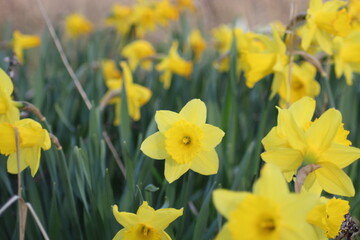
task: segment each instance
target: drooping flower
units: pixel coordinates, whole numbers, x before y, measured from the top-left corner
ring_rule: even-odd
[[[92,23],[88,21],[85,17],[80,14],[76,13],[75,13],[66,17],[65,22],[65,30],[67,35],[72,38],[75,38],[82,35],[86,35],[92,32],[93,28],[93,27]]]
[[[319,228],[323,235],[328,238],[334,238],[338,235],[342,223],[345,219],[345,215],[349,212],[350,207],[348,201],[337,198],[333,198],[329,199],[321,197],[319,202],[309,213],[307,219],[308,222]]]
[[[164,88],[166,89],[170,88],[172,75],[174,73],[181,76],[185,77],[189,77],[192,72],[192,63],[181,58],[178,53],[178,43],[176,40],[174,43],[173,41],[171,48],[170,48],[168,56],[163,59],[162,60],[156,67],[157,71],[163,72],[160,78],[160,79],[164,84]]]
[[[218,170],[219,164],[218,156],[214,148],[221,142],[224,135],[222,130],[212,125],[206,124],[206,106],[200,99],[193,99],[184,106],[179,113],[162,110],[155,113],[155,118],[159,131],[145,139],[141,146],[142,153],[152,158],[160,160],[165,159],[165,178],[170,183],[176,180],[187,171],[190,169],[203,175],[207,175],[216,174]]]
[[[120,71],[117,69],[116,64],[113,60],[106,59],[108,60],[102,60],[102,68],[103,76],[106,82],[112,79],[121,79],[122,76]],[[121,82],[120,85],[121,87]]]
[[[7,122],[12,123],[18,120],[20,116],[19,111],[11,97],[14,87],[12,82],[8,75],[0,68],[0,123],[5,122]]]
[[[265,162],[276,164],[280,168],[289,182],[297,170],[303,165],[313,164],[321,166],[308,175],[305,180],[304,186],[307,190],[317,183],[324,190],[333,194],[345,196],[354,196],[355,192],[354,187],[351,180],[342,169],[349,165],[360,157],[360,149],[350,146],[351,142],[346,140],[348,132],[344,130],[342,123],[342,117],[340,111],[331,108],[321,115],[319,119],[311,122],[315,109],[315,101],[309,97],[305,97],[291,105],[289,109],[282,109],[278,108],[279,112],[278,117],[278,125],[272,129],[262,141],[266,151],[260,155]]]
[[[276,240],[288,240],[317,239],[314,230],[306,220],[307,215],[311,209],[315,206],[317,199],[317,195],[306,193],[300,194],[290,193],[287,184],[280,171],[275,165],[267,164],[262,168],[260,177],[255,183],[253,189],[253,193],[245,192],[238,192],[222,189],[218,189],[213,192],[213,201],[216,208],[228,221],[222,228],[215,240],[248,240],[253,239]]]
[[[110,15],[106,18],[105,23],[109,25],[114,26],[119,33],[123,35],[128,34],[130,30],[132,22],[131,23],[132,8],[118,4],[114,4],[111,9],[111,11]]]
[[[146,32],[155,30],[156,26],[156,22],[157,20],[154,8],[152,8],[146,1],[143,3],[139,2],[138,4],[133,7],[133,9],[130,20],[132,24],[136,27],[135,32],[136,36],[140,37],[144,36]]]
[[[169,25],[169,21],[173,21],[177,20],[179,16],[179,12],[177,8],[168,1],[170,0],[162,0],[157,3],[156,4],[154,8],[155,8],[155,12],[156,18],[158,23],[164,26],[168,26]]]
[[[1,134],[0,143],[0,153],[9,156],[7,162],[7,169],[9,173],[16,174],[18,173],[17,156],[16,149],[15,132],[14,128],[18,128],[20,147],[19,151],[20,159],[20,172],[24,170],[25,168],[30,167],[31,171],[31,175],[34,176],[38,170],[40,162],[41,149],[47,150],[51,147],[51,143],[50,139],[49,134],[47,130],[43,129],[41,125],[35,121],[31,119],[24,119],[17,121],[13,124],[7,123],[0,123],[0,130]]]
[[[113,205],[113,212],[114,216],[119,224],[121,224],[124,228],[117,233],[112,240],[171,240],[170,236],[164,231],[170,223],[174,221],[179,217],[183,215],[183,209],[166,208],[155,210],[152,207],[151,208],[145,200],[142,205],[138,209],[136,214],[131,213],[127,212],[118,212],[118,205]]]
[[[195,11],[196,9],[195,4],[194,6],[193,0],[176,0],[176,4],[179,9],[182,10],[188,10]]]
[[[133,83],[132,74],[126,62],[121,62],[120,65],[123,70],[123,78],[125,82],[127,101],[128,109],[130,117],[137,122],[140,118],[140,108],[148,102],[152,94],[151,90],[138,84]],[[122,89],[122,78],[117,79],[111,79],[105,82],[109,90],[105,95],[104,98],[113,90]],[[108,103],[115,104],[115,116],[114,125],[120,125],[120,115],[121,97],[115,97]]]
[[[192,30],[189,36],[189,41],[188,39],[191,48],[193,51],[195,55],[195,59],[198,60],[201,58],[203,52],[206,47],[206,42],[198,29],[194,29],[196,30]]]
[[[122,49],[121,53],[124,57],[128,58],[129,65],[131,70],[135,70],[137,67],[140,62],[141,66],[146,70],[150,70],[152,66],[152,59],[146,59],[154,55],[155,55],[156,52],[154,48],[151,43],[145,40],[137,40],[127,45]]]
[[[23,51],[24,49],[33,48],[39,46],[41,42],[39,36],[35,35],[25,35],[18,31],[14,31],[13,34],[13,38],[12,42],[13,50],[18,59],[20,63],[23,63],[24,62]]]

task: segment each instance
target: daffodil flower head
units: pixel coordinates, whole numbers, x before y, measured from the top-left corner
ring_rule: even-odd
[[[117,31],[121,34],[123,35],[128,34],[129,31],[131,27],[131,17],[133,9],[127,6],[122,5],[118,4],[114,4],[111,8],[111,12],[109,16],[106,18],[105,22],[106,24],[111,26],[115,26]]]
[[[267,164],[262,168],[260,177],[255,183],[253,189],[253,193],[245,192],[238,192],[222,189],[218,189],[213,192],[213,201],[216,208],[228,221],[223,227],[215,239],[220,240],[257,239],[271,240],[282,239],[315,239],[315,233],[310,224],[306,222],[307,213],[315,206],[317,200],[317,196],[313,194],[300,194],[290,193],[287,184],[280,171],[275,165]]]
[[[66,33],[69,37],[74,38],[78,37],[82,35],[86,35],[92,32],[93,28],[93,27],[92,23],[87,20],[84,16],[78,13],[74,13],[66,17],[65,22],[65,29]]]
[[[145,139],[141,146],[143,153],[152,158],[160,160],[165,159],[165,178],[170,183],[176,180],[187,171],[190,169],[203,175],[207,175],[216,174],[218,170],[219,164],[218,156],[214,148],[220,143],[224,135],[222,130],[212,125],[206,124],[206,106],[200,99],[193,99],[184,106],[179,113],[163,110],[156,112],[155,118],[159,131]]]
[[[323,113],[318,120],[312,121],[316,103],[315,100],[309,97],[304,97],[293,104],[287,109],[282,109],[278,108],[279,112],[278,117],[278,125],[272,129],[262,141],[266,151],[260,155],[264,161],[279,166],[287,180],[291,181],[298,168],[303,165],[314,164],[320,167],[308,175],[305,180],[304,187],[309,190],[314,184],[318,184],[324,190],[330,193],[343,196],[354,196],[355,192],[353,184],[351,180],[342,169],[349,165],[360,157],[360,149],[348,145],[351,143],[345,139],[349,131],[345,131],[343,127],[341,114],[338,110],[330,109]]]
[[[203,52],[206,47],[206,42],[202,36],[200,31],[197,29],[193,29],[195,30],[192,30],[189,36],[189,43],[195,55],[195,59],[198,60],[201,58]]]
[[[177,6],[172,5],[169,0],[161,0],[154,6],[155,10],[156,20],[157,18],[158,23],[164,26],[168,26],[170,20],[177,20],[179,16],[179,12],[178,8],[175,7]]]
[[[193,0],[176,0],[176,4],[179,9],[182,10],[188,10],[195,11],[196,9],[196,8],[194,4]]]
[[[14,31],[13,34],[13,38],[12,42],[13,50],[20,63],[23,63],[24,61],[23,51],[24,49],[33,48],[39,46],[41,42],[40,38],[36,35],[27,35],[23,34],[19,31]]]
[[[122,55],[128,59],[129,65],[131,70],[134,71],[141,62],[141,67],[145,69],[146,70],[151,70],[152,64],[152,59],[146,59],[154,55],[155,55],[156,52],[154,48],[151,43],[145,40],[137,40],[125,46],[121,52]]]
[[[18,120],[19,120],[19,111],[11,97],[14,87],[12,82],[8,75],[1,69],[0,70],[0,123],[5,122],[7,122],[12,123]]]
[[[336,198],[326,199],[328,198],[321,197],[319,202],[309,213],[307,217],[307,221],[317,227],[320,228],[324,236],[328,238],[335,238],[338,234],[340,230],[342,222],[345,220],[345,216],[349,211],[350,207],[348,201],[342,199]]]
[[[103,76],[106,82],[112,79],[120,79],[122,78],[122,74],[121,73],[118,69],[116,65],[115,61],[107,59],[102,61],[102,68]]]
[[[2,137],[0,139],[0,153],[9,156],[7,162],[7,169],[9,173],[16,174],[18,173],[17,157],[16,150],[15,132],[14,128],[18,128],[20,147],[19,151],[20,159],[20,164],[19,168],[21,173],[25,168],[30,167],[31,171],[31,175],[34,176],[38,170],[40,162],[41,149],[47,150],[51,147],[51,143],[50,139],[49,134],[46,130],[42,128],[40,124],[35,121],[31,119],[24,119],[17,121],[13,124],[5,123],[0,123],[0,132],[2,133]]]
[[[183,209],[166,208],[155,210],[152,207],[151,208],[145,200],[142,205],[138,209],[136,214],[125,212],[119,212],[117,204],[113,206],[113,212],[114,216],[119,224],[125,227],[117,233],[112,240],[124,240],[122,239],[131,240],[171,240],[170,236],[164,231],[170,223],[174,221],[179,217],[183,215]]]

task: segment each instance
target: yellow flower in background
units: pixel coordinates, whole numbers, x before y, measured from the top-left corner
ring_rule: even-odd
[[[311,209],[315,206],[317,200],[317,196],[309,193],[300,194],[290,193],[287,184],[280,171],[275,165],[267,164],[262,168],[260,177],[255,183],[253,189],[253,193],[245,192],[238,192],[222,189],[213,190],[213,201],[216,208],[228,221],[224,225],[215,239],[218,240],[232,240],[247,239],[292,240],[317,239],[315,232],[310,224],[306,220],[307,215]]]
[[[360,0],[350,0],[348,6],[348,10],[351,20],[351,25],[353,29],[360,30]]]
[[[14,87],[12,82],[8,75],[0,68],[0,123],[5,122],[13,123],[14,122],[20,119],[20,115],[19,111],[11,97]]]
[[[314,97],[318,96],[320,93],[320,84],[315,80],[316,72],[316,68],[311,64],[307,62],[303,62],[300,66],[295,63],[292,64],[292,76],[290,85],[288,90],[287,86],[289,85],[284,83],[283,81],[280,85],[279,91],[280,99],[279,103],[280,107],[285,108],[287,103],[291,104],[290,105],[305,96]]]
[[[154,159],[160,160],[165,159],[165,178],[170,183],[176,180],[190,169],[203,175],[209,175],[216,174],[218,170],[219,164],[218,156],[214,148],[222,141],[224,133],[221,129],[205,123],[207,112],[204,102],[198,99],[193,99],[184,106],[179,113],[164,110],[156,111],[155,118],[159,131],[145,139],[141,146],[141,151],[146,155]]]
[[[311,43],[314,42],[319,45],[322,50],[328,54],[332,54],[332,40],[333,36],[346,36],[351,30],[350,21],[350,17],[346,9],[338,10],[346,5],[346,1],[333,0],[322,3],[322,0],[311,0],[307,12],[306,23],[299,32],[300,36],[302,39],[301,45],[304,50],[308,50]]]
[[[148,58],[152,56],[153,56],[157,53],[151,43],[145,40],[137,40],[132,42],[127,45],[122,49],[121,54],[128,59],[129,65],[131,70],[134,71],[140,63],[142,67],[146,70],[151,70],[152,64],[152,60]]]
[[[125,227],[119,231],[114,237],[113,240],[171,240],[170,236],[164,231],[170,223],[174,221],[179,217],[183,215],[183,209],[166,208],[155,210],[152,207],[151,208],[145,200],[138,209],[136,214],[131,213],[127,212],[118,212],[118,205],[113,205],[112,210],[113,210],[113,214],[118,223]]]
[[[128,109],[130,117],[135,121],[139,120],[141,116],[140,112],[140,108],[147,103],[150,99],[152,94],[151,90],[138,84],[133,83],[132,73],[128,66],[126,62],[121,62],[120,65],[123,70],[123,78],[125,82],[127,101]],[[108,103],[115,104],[115,116],[114,125],[119,125],[120,123],[121,101],[121,97],[115,97]],[[105,82],[109,90],[107,92],[104,97],[105,97],[113,90],[122,89],[122,79],[121,78],[117,79],[111,79]]]
[[[352,143],[346,139],[348,132],[344,130],[342,123],[342,117],[340,111],[331,108],[321,115],[319,119],[312,121],[311,120],[315,110],[316,101],[309,97],[305,97],[291,105],[289,109],[282,109],[278,108],[279,112],[278,117],[278,125],[272,129],[262,141],[266,151],[260,155],[264,161],[279,166],[287,180],[291,181],[293,176],[301,165],[315,164],[321,166],[306,177],[304,185],[305,189],[310,189],[314,184],[318,184],[322,189],[332,194],[344,196],[354,196],[355,192],[353,184],[351,180],[342,169],[349,165],[360,157],[360,149],[348,145]]]
[[[213,39],[215,47],[221,54],[229,51],[230,50],[233,36],[233,30],[228,26],[226,25],[222,25],[218,27],[211,30],[211,32]]]
[[[86,18],[80,14],[76,13],[73,14],[69,15],[68,15],[65,20],[65,30],[67,35],[72,38],[75,38],[82,35],[86,35],[93,31],[93,25]]]
[[[196,9],[196,8],[194,4],[193,0],[176,0],[176,4],[179,9],[182,10],[188,10],[195,11]]]
[[[202,36],[200,31],[197,29],[193,29],[195,30],[192,30],[189,36],[188,43],[189,41],[190,46],[193,51],[195,55],[195,59],[199,61],[201,57],[203,52],[207,45],[205,40]]]
[[[334,50],[334,58],[336,78],[340,78],[343,74],[345,77],[347,85],[352,85],[353,72],[360,73],[360,31],[355,31],[344,38],[336,37],[333,42]]]
[[[156,70],[162,72],[163,72],[160,78],[160,80],[164,83],[164,87],[165,89],[169,89],[170,88],[172,75],[174,73],[180,76],[187,77],[191,76],[193,65],[192,67],[192,62],[188,61],[186,61],[178,55],[178,43],[176,40],[174,43],[173,41],[171,48],[170,48],[168,56],[163,59],[162,60],[158,65],[157,63]]]
[[[328,198],[321,197],[318,205],[313,209],[309,212],[307,219],[308,222],[319,228],[322,233],[322,235],[328,238],[335,238],[338,234],[340,230],[342,222],[345,220],[345,216],[349,211],[350,207],[348,201],[336,198],[326,199]]]
[[[117,31],[121,34],[123,35],[128,34],[129,31],[131,27],[131,22],[132,8],[118,4],[114,4],[111,9],[111,11],[110,15],[106,18],[105,23],[109,25],[115,26]]]
[[[24,119],[17,121],[13,124],[5,123],[0,123],[0,130],[1,134],[0,143],[0,153],[9,156],[7,162],[7,169],[9,173],[16,174],[18,173],[17,157],[16,150],[15,133],[14,128],[17,128],[19,133],[20,147],[20,172],[24,170],[25,168],[30,167],[31,171],[31,175],[34,176],[38,170],[40,162],[41,149],[46,150],[50,149],[51,145],[49,134],[47,130],[43,129],[41,125],[35,121],[31,119]]]
[[[173,20],[173,21],[178,19],[179,17],[179,13],[177,8],[168,1],[170,0],[160,0],[155,6],[154,5],[156,18],[158,23],[164,26],[168,26],[169,25],[169,21]]]
[[[139,2],[138,4],[133,6],[133,10],[131,16],[131,23],[136,27],[135,32],[137,37],[143,37],[147,31],[153,31],[156,27],[156,23],[157,19],[156,16],[155,9],[145,3],[143,3],[143,4]]]
[[[23,63],[24,62],[23,51],[24,49],[33,48],[39,46],[41,42],[40,37],[36,35],[25,35],[18,31],[14,31],[13,34],[13,38],[12,42],[13,50],[18,59],[20,63]]]
[[[116,63],[112,60],[103,60],[101,64],[102,64],[102,68],[103,76],[105,80],[105,82],[112,79],[121,79],[122,75],[121,73],[116,66]],[[121,84],[120,85],[121,87]]]

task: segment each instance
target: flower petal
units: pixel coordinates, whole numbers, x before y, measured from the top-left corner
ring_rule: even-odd
[[[12,94],[13,90],[13,84],[11,80],[7,74],[6,75],[5,71],[0,68],[0,88],[4,91],[7,96],[10,96]]]
[[[9,173],[16,174],[18,173],[17,160],[17,155],[15,152],[8,157],[7,164],[7,170]],[[20,164],[20,172],[21,172],[26,168],[28,167],[28,163],[24,161],[23,157],[22,159],[21,157],[19,162]],[[20,157],[22,154],[22,150],[20,150]]]
[[[235,209],[236,209],[238,205],[249,193],[243,192],[238,192],[232,191],[225,189],[217,189],[213,191],[213,201],[216,208],[225,218],[228,218],[229,214]]]
[[[262,143],[266,151],[276,148],[283,148],[288,146],[287,141],[279,136],[277,132],[277,127],[273,127],[267,135],[262,139]]]
[[[300,151],[294,149],[288,148],[277,148],[269,151],[267,151],[261,154],[261,157],[265,162],[274,164],[278,166],[281,170],[285,172],[289,171],[296,170],[301,166],[303,159],[303,157]]]
[[[179,113],[180,115],[190,122],[191,122],[198,125],[205,124],[207,115],[207,111],[205,103],[199,99],[194,99],[190,101],[181,109],[181,111]]]
[[[183,215],[183,208],[179,209],[169,208],[165,208],[157,210],[156,209],[155,215],[155,219],[154,217],[152,226],[159,229],[166,229],[170,223],[174,221],[179,217]]]
[[[315,110],[316,105],[316,101],[312,98],[308,97],[304,97],[294,103],[290,106],[289,110],[293,116],[297,124],[300,128],[304,128],[311,120]]]
[[[117,204],[112,206],[113,214],[118,223],[125,227],[126,228],[128,228],[138,223],[138,217],[136,214],[127,212],[120,212],[119,213]]]
[[[337,167],[341,169],[346,167],[352,163],[356,160],[360,158],[360,149],[355,147],[340,145],[342,144],[332,144],[330,148],[322,154],[319,163],[326,162],[330,162],[337,166]]]
[[[196,157],[192,161],[190,169],[203,175],[210,175],[215,174],[218,172],[219,166],[219,161],[218,156],[215,150],[213,148],[212,150],[199,152]]]
[[[124,235],[125,229],[121,229],[114,237],[112,240],[124,240]]]
[[[205,124],[201,126],[204,134],[203,143],[205,146],[205,148],[210,149],[216,147],[221,141],[225,134],[220,128],[213,126],[209,124]]]
[[[22,149],[21,156],[20,154],[21,159],[24,159],[24,161],[28,162],[31,172],[32,178],[35,175],[39,168],[40,163],[41,151],[40,147],[33,146],[35,147],[31,147]]]
[[[217,236],[216,236],[215,240],[229,240],[233,238],[228,226],[228,223],[226,223],[221,229]]]
[[[187,171],[190,169],[191,163],[183,164],[179,164],[174,160],[170,157],[167,157],[165,160],[165,170],[164,172],[166,180],[170,183],[174,182],[176,180],[181,176]]]
[[[151,158],[156,159],[165,159],[168,155],[166,151],[165,144],[165,139],[164,135],[160,132],[156,132],[145,139],[141,145],[141,148],[140,148],[143,153]]]
[[[345,172],[333,164],[329,162],[325,163],[322,163],[320,168],[315,171],[317,181],[324,190],[332,194],[351,197],[355,195],[355,192],[353,184],[351,179],[347,176]]]
[[[157,111],[155,115],[155,120],[157,124],[158,128],[160,132],[164,132],[170,128],[173,124],[182,119],[181,115],[178,114],[178,113],[166,110],[159,110],[161,111]]]

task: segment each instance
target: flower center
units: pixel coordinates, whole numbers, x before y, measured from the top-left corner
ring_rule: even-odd
[[[262,218],[259,224],[259,231],[266,235],[267,235],[276,230],[276,227],[275,222],[273,218],[266,218],[266,216],[263,220]]]
[[[173,126],[164,133],[165,137],[165,145],[167,153],[179,164],[183,164],[191,162],[198,152],[201,150],[202,146],[203,131],[201,128],[194,124],[185,120],[181,120],[172,125]]]
[[[161,232],[151,226],[144,224],[140,223],[142,224],[138,224],[130,228],[124,232],[124,239],[128,239],[145,240],[161,240],[162,236]]]

